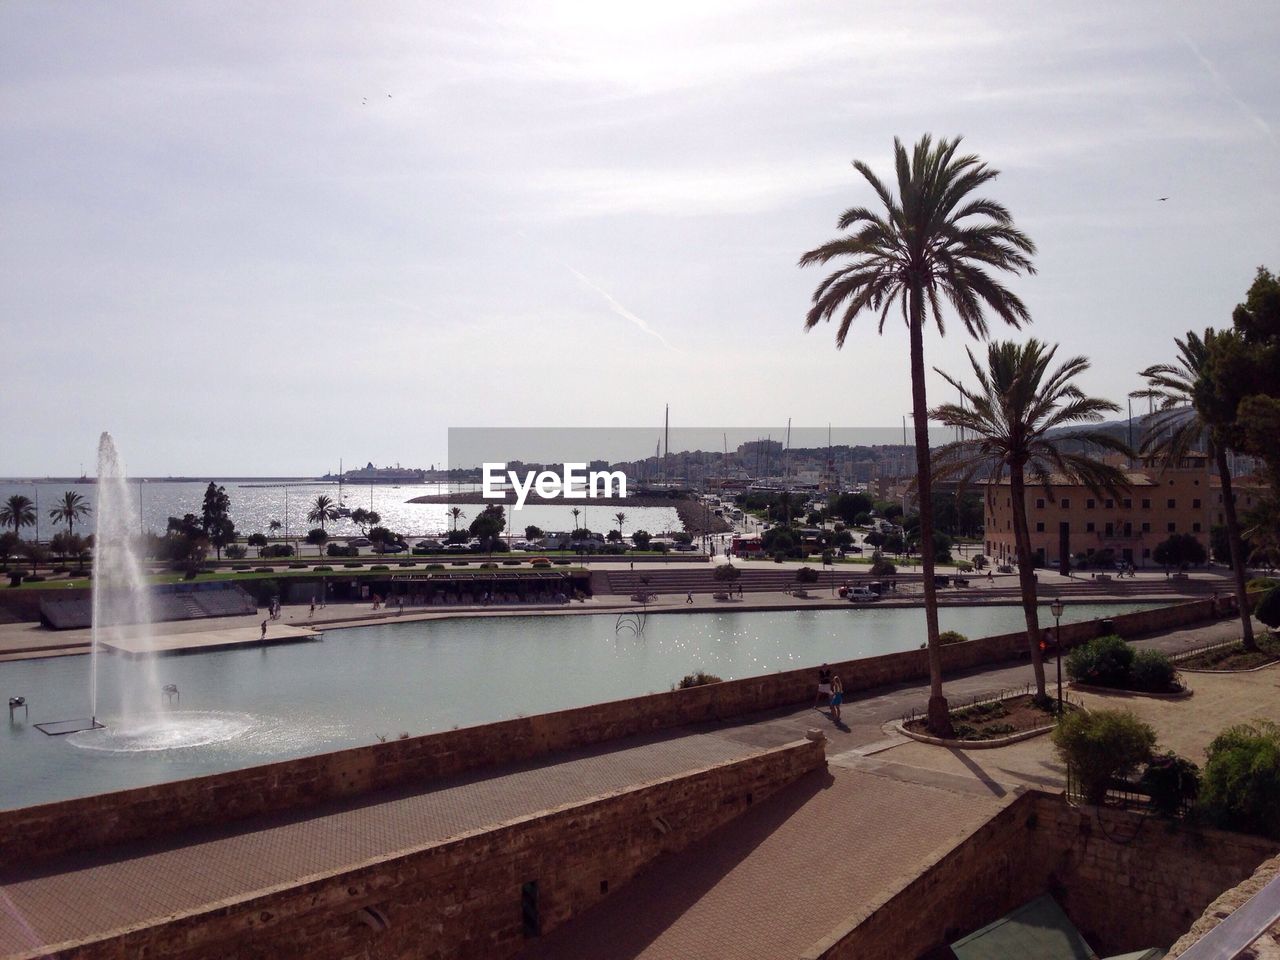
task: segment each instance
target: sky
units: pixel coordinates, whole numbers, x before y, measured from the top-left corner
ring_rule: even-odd
[[[346,465],[443,463],[448,427],[659,426],[668,402],[673,424],[895,426],[911,406],[905,327],[859,319],[841,351],[828,324],[805,333],[802,320],[823,270],[797,268],[799,255],[835,236],[840,211],[875,200],[852,159],[890,176],[893,137],[955,136],[1002,174],[985,189],[1037,243],[1037,276],[1010,280],[1034,318],[1023,332],[992,326],[995,337],[1039,337],[1094,362],[1081,386],[1123,404],[1142,366],[1172,359],[1175,335],[1226,324],[1260,264],[1280,269],[1280,20],[1259,3],[992,3],[668,2],[276,3],[4,2],[0,11],[0,329],[7,350],[0,386],[0,476],[92,474],[98,433],[110,430],[135,474],[313,475]],[[926,334],[926,363],[961,373],[969,340],[958,324]],[[931,371],[930,403],[954,399]]]

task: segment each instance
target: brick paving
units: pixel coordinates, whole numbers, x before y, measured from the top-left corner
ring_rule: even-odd
[[[304,819],[273,818],[233,825],[225,829],[194,831],[169,844],[134,844],[106,855],[85,855],[42,866],[31,875],[0,876],[0,957],[143,923],[308,876],[355,865],[518,817],[751,754],[757,747],[713,734],[698,734],[632,745],[619,750],[585,752],[544,765],[476,778],[462,778],[421,794],[369,796],[361,805],[323,809]]]
[[[837,766],[809,775],[679,855],[656,864],[620,892],[556,930],[521,955],[532,960],[681,960],[706,957],[721,960],[765,960],[797,956],[838,928],[869,913],[986,822],[1012,800],[922,785]]]

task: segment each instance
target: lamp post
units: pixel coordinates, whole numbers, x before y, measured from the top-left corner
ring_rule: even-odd
[[[1055,642],[1057,653],[1057,694],[1058,716],[1062,717],[1063,709],[1061,665],[1061,646],[1060,619],[1064,610],[1064,605],[1060,598],[1056,598],[1051,602],[1050,609],[1055,619]]]

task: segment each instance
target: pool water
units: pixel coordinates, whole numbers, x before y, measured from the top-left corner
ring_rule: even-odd
[[[699,669],[730,679],[917,648],[924,640],[924,609],[862,607],[836,610],[650,615],[637,633],[634,618],[600,615],[464,618],[381,624],[330,631],[318,641],[137,660],[102,657],[98,717],[107,727],[58,737],[45,736],[33,724],[88,716],[89,656],[0,663],[0,695],[27,697],[29,721],[20,710],[0,733],[0,808],[10,808],[173,780],[370,743],[404,733],[416,735],[668,690],[684,675]],[[1020,630],[1024,619],[1018,606],[940,608],[940,627],[977,637]],[[1065,623],[1148,609],[1156,604],[1068,605]],[[176,683],[181,701],[168,708],[160,687]]]

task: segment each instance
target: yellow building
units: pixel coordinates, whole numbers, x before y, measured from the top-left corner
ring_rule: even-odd
[[[1057,567],[1064,553],[1069,557],[1090,556],[1111,550],[1115,561],[1143,566],[1152,565],[1155,547],[1176,532],[1194,535],[1208,551],[1210,526],[1221,523],[1222,502],[1217,480],[1206,456],[1192,453],[1173,466],[1147,460],[1142,470],[1125,471],[1129,484],[1117,495],[1093,493],[1086,487],[1056,477],[1048,488],[1028,481],[1025,498],[1032,553],[1040,565]],[[985,553],[998,563],[1016,559],[1009,482],[987,485],[984,502]],[[1252,488],[1237,492],[1236,501],[1246,511],[1256,498]]]

